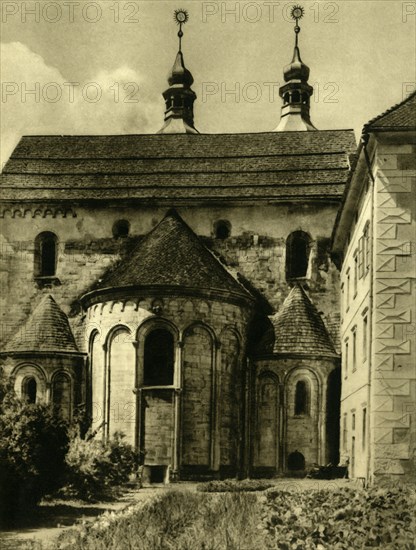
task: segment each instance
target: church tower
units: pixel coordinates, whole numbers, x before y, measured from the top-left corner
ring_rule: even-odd
[[[310,99],[313,93],[313,88],[309,85],[308,80],[310,71],[308,66],[302,61],[298,44],[298,38],[300,31],[298,23],[304,14],[303,8],[299,6],[295,6],[291,12],[291,16],[296,22],[295,29],[295,46],[292,62],[284,68],[284,76],[285,84],[279,88],[279,93],[283,100],[283,103],[280,122],[275,131],[309,131],[316,130],[310,119]]]
[[[193,104],[196,99],[196,94],[191,88],[194,81],[192,74],[185,66],[181,46],[183,34],[182,27],[189,19],[188,13],[184,10],[176,10],[174,16],[179,28],[178,36],[179,38],[179,50],[176,56],[174,64],[168,78],[169,87],[163,94],[166,106],[165,117],[165,122],[158,134],[199,134],[194,125]]]

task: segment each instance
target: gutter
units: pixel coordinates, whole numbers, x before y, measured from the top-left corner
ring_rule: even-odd
[[[371,317],[368,326],[369,330],[368,375],[367,413],[366,438],[368,456],[366,472],[366,479],[368,485],[372,472],[371,462],[372,460],[372,448],[371,444],[372,434],[371,393],[372,369],[374,343],[373,342],[373,333],[374,335],[373,325],[375,314],[373,306],[374,297],[374,273],[375,251],[374,241],[373,237],[375,233],[374,229],[375,213],[375,178],[372,169],[371,162],[367,148],[368,143],[371,135],[364,129],[361,138],[362,145],[368,173],[372,183],[370,239],[372,250],[372,258],[370,272],[370,280],[369,303],[368,311]]]

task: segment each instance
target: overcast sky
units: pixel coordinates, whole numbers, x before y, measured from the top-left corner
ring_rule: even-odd
[[[288,15],[293,3],[266,1],[218,2],[184,1],[178,2],[154,0],[142,1],[10,1],[2,0],[2,103],[1,141],[2,163],[7,159],[22,134],[84,134],[153,133],[162,127],[164,106],[161,93],[167,86],[166,78],[177,51],[177,27],[173,20],[173,9],[183,8],[189,11],[190,19],[184,28],[183,51],[186,65],[196,79],[193,88],[198,96],[195,108],[195,125],[200,132],[215,133],[272,131],[278,124],[281,102],[278,92],[284,66],[291,61],[294,42],[293,24]],[[354,128],[358,134],[365,122],[401,100],[415,88],[415,1],[358,1],[299,2],[306,10],[301,23],[300,46],[302,59],[311,68],[310,83],[316,89],[311,109],[312,121],[318,129]]]

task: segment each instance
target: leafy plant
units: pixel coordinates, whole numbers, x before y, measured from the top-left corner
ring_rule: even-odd
[[[32,507],[44,496],[56,490],[62,482],[65,456],[68,446],[67,425],[59,418],[53,415],[49,407],[38,404],[27,404],[17,399],[12,388],[11,382],[0,375],[0,517],[3,522],[13,520],[18,512],[24,513],[26,509]]]
[[[91,439],[86,435],[85,439],[81,437],[79,431],[74,431],[71,438],[68,452],[66,456],[67,472],[67,481],[60,494],[92,501],[112,497],[114,492],[114,487],[126,482],[137,469],[138,463],[138,456],[130,445],[126,444],[121,433],[115,434],[112,442],[106,443],[100,440]]]

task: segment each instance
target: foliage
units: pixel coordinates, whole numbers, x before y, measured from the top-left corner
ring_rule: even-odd
[[[110,443],[94,439],[90,439],[87,434],[85,439],[81,437],[79,431],[75,431],[72,435],[66,459],[67,469],[67,481],[61,492],[64,495],[92,501],[100,499],[111,498],[114,492],[114,487],[128,481],[130,475],[137,470],[138,462],[138,456],[134,451],[131,446],[124,442],[122,434],[116,433]]]
[[[64,460],[68,445],[67,426],[64,422],[52,414],[50,408],[45,405],[35,404],[27,404],[17,399],[12,388],[12,383],[0,375],[0,517],[3,521],[11,521],[16,517],[17,511],[21,512],[36,504],[43,496],[52,492],[60,485],[64,468]]]
[[[263,518],[263,530],[266,536],[272,536],[275,547],[283,550],[340,549],[381,547],[385,549],[414,549],[414,538],[415,534],[414,515],[411,511],[415,509],[415,493],[409,489],[380,489],[372,488],[368,492],[350,488],[339,488],[335,490],[285,491],[274,489],[266,493],[265,512]]]
[[[226,549],[231,550],[244,549],[261,549],[264,536],[256,528],[260,515],[260,507],[254,494],[239,493],[212,495],[175,489],[164,493],[147,504],[138,504],[119,513],[107,513],[100,517],[98,521],[91,525],[86,525],[81,529],[66,530],[60,537],[56,545],[56,549],[93,550],[117,550],[121,548],[133,548],[137,550],[182,550],[199,549],[203,550]]]
[[[244,479],[246,480],[227,480],[219,481],[217,480],[204,483],[198,485],[197,490],[201,492],[244,492],[263,491],[272,487],[274,484],[269,481]]]

